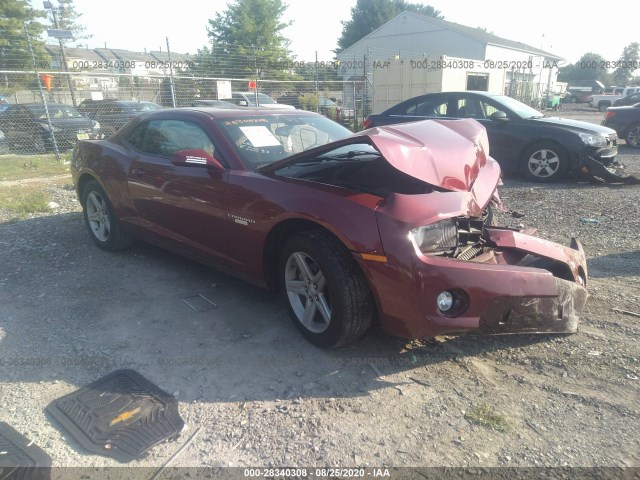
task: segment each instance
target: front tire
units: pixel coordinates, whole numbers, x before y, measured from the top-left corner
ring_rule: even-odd
[[[363,336],[372,324],[375,313],[374,303],[370,288],[362,272],[342,243],[331,234],[323,230],[310,230],[296,235],[289,239],[281,253],[278,270],[280,286],[288,310],[294,324],[306,339],[315,345],[325,348],[336,347],[354,342]]]
[[[549,142],[542,142],[531,146],[524,151],[521,158],[521,169],[523,174],[528,180],[537,182],[548,183],[558,181],[566,176],[568,169],[568,155],[564,149],[555,143]]]
[[[598,109],[600,112],[604,112],[612,105],[608,102],[602,102],[598,104]]]
[[[631,125],[625,136],[625,140],[628,145],[635,148],[640,148],[640,122],[635,124]]]
[[[107,251],[116,251],[121,250],[127,247],[132,243],[130,237],[123,232],[115,215],[111,204],[106,194],[102,188],[95,180],[90,180],[84,187],[82,191],[82,201],[84,221],[95,244],[100,248]]]

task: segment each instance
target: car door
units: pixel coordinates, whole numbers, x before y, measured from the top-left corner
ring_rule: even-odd
[[[449,106],[450,116],[457,118],[473,118],[485,127],[489,141],[490,155],[500,163],[503,167],[508,169],[517,168],[517,156],[520,149],[518,139],[513,133],[513,122],[491,120],[491,115],[497,111],[505,111],[497,102],[493,102],[490,98],[472,94],[461,93],[452,95]]]
[[[228,253],[225,197],[228,181],[228,171],[216,171],[204,165],[176,166],[171,161],[173,154],[180,150],[203,149],[214,156],[216,149],[214,143],[201,125],[187,120],[168,119],[145,122],[129,133],[124,142],[130,150],[132,158],[128,179],[129,191],[135,208],[145,227],[169,239],[175,244],[214,257],[220,261],[224,261]]]

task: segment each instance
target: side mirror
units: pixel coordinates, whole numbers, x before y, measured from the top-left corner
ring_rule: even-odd
[[[509,119],[505,112],[501,111],[497,111],[492,114],[491,114],[489,118],[493,121],[504,122],[508,121]]]
[[[175,152],[171,160],[173,164],[177,166],[202,167],[209,167],[220,172],[225,170],[224,166],[212,155],[206,151],[201,149],[191,149],[189,150],[183,150]]]
[[[244,106],[244,107],[248,106],[248,102],[244,100],[242,100],[238,102],[239,107],[240,106]]]

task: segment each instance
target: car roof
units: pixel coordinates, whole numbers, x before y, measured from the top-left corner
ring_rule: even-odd
[[[208,115],[215,118],[244,117],[259,115],[296,115],[319,116],[319,114],[303,110],[293,110],[284,108],[280,109],[255,107],[251,108],[233,109],[226,108],[208,107],[184,107],[168,110],[164,110],[160,112],[151,112],[150,115],[163,113],[167,114],[173,111],[190,111],[207,114]]]
[[[33,102],[35,103],[27,103],[15,104],[13,105],[18,105],[28,107],[44,107],[44,103],[37,103]],[[47,103],[48,108],[49,107],[58,107],[63,106],[71,108],[77,108],[72,105],[61,103]]]
[[[235,94],[250,95],[254,96],[255,94],[255,92],[232,92]],[[267,94],[262,92],[258,92],[259,96],[260,95],[270,96]]]

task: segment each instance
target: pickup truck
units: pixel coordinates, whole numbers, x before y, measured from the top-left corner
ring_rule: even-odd
[[[605,89],[605,94],[599,95],[593,95],[590,105],[595,108],[598,108],[599,111],[604,112],[608,107],[612,106],[615,101],[619,99],[623,98],[629,95],[640,92],[640,87],[614,87],[612,93],[608,93]]]

